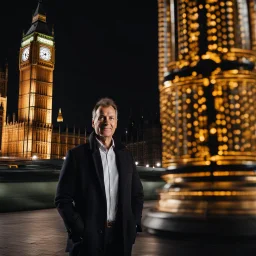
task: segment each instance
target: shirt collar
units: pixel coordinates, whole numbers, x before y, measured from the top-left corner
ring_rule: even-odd
[[[100,148],[105,151],[109,151],[108,150],[115,147],[114,139],[112,137],[111,144],[111,145],[109,149],[107,149],[105,145],[96,137],[96,140],[98,144],[99,148]]]

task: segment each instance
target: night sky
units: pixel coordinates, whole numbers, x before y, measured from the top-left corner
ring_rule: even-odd
[[[70,1],[44,0],[43,2],[48,24],[50,28],[54,25],[55,36],[56,58],[54,74],[53,103],[53,123],[56,124],[58,108],[62,108],[64,122],[70,126],[85,127],[91,128],[91,111],[95,103],[99,98],[107,96],[112,97],[116,102],[119,108],[119,132],[126,126],[131,111],[136,122],[142,112],[145,118],[154,117],[159,111],[159,99],[157,71],[158,67],[157,58],[157,1],[136,0],[122,1]],[[28,0],[24,1],[6,1],[1,4],[0,22],[1,26],[1,37],[0,62],[3,63],[7,57],[9,68],[8,101],[8,114],[17,113],[19,71],[18,62],[18,56],[23,30],[27,32],[30,27],[33,14],[37,6],[38,0]]]

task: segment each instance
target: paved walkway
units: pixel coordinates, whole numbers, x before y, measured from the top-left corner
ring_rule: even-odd
[[[8,213],[0,213],[0,256],[68,256],[64,251],[66,240],[66,233],[64,226],[56,209],[48,209],[44,210],[39,210],[22,212]],[[175,237],[163,238],[150,235],[146,233],[142,233],[138,237],[135,245],[133,249],[133,256],[221,256],[256,256],[256,238],[252,239],[237,240],[212,240],[205,237],[199,238],[188,238]],[[145,206],[144,214],[147,210]],[[150,206],[149,202],[146,206]]]

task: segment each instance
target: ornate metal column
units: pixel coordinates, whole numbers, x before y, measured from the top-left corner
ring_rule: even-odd
[[[160,105],[162,129],[162,166],[167,169],[163,179],[168,183],[159,195],[159,200],[156,208],[149,211],[144,220],[143,224],[149,232],[173,232],[202,233],[226,235],[255,235],[256,213],[256,54],[256,0],[158,0],[159,22],[159,79]]]

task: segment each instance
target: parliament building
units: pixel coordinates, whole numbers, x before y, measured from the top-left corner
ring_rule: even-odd
[[[53,77],[55,62],[55,49],[54,32],[49,30],[46,20],[46,15],[42,7],[42,3],[39,1],[35,12],[32,18],[32,23],[27,32],[23,34],[19,54],[19,86],[18,109],[18,117],[13,114],[12,121],[7,115],[7,95],[8,73],[8,65],[0,69],[0,129],[1,155],[9,157],[32,158],[48,159],[53,158],[63,158],[66,154],[67,150],[86,141],[86,132],[79,129],[65,127],[65,131],[61,129],[63,121],[61,110],[60,108],[57,120],[59,127],[53,127],[52,120],[52,111],[53,89],[54,84]]]

